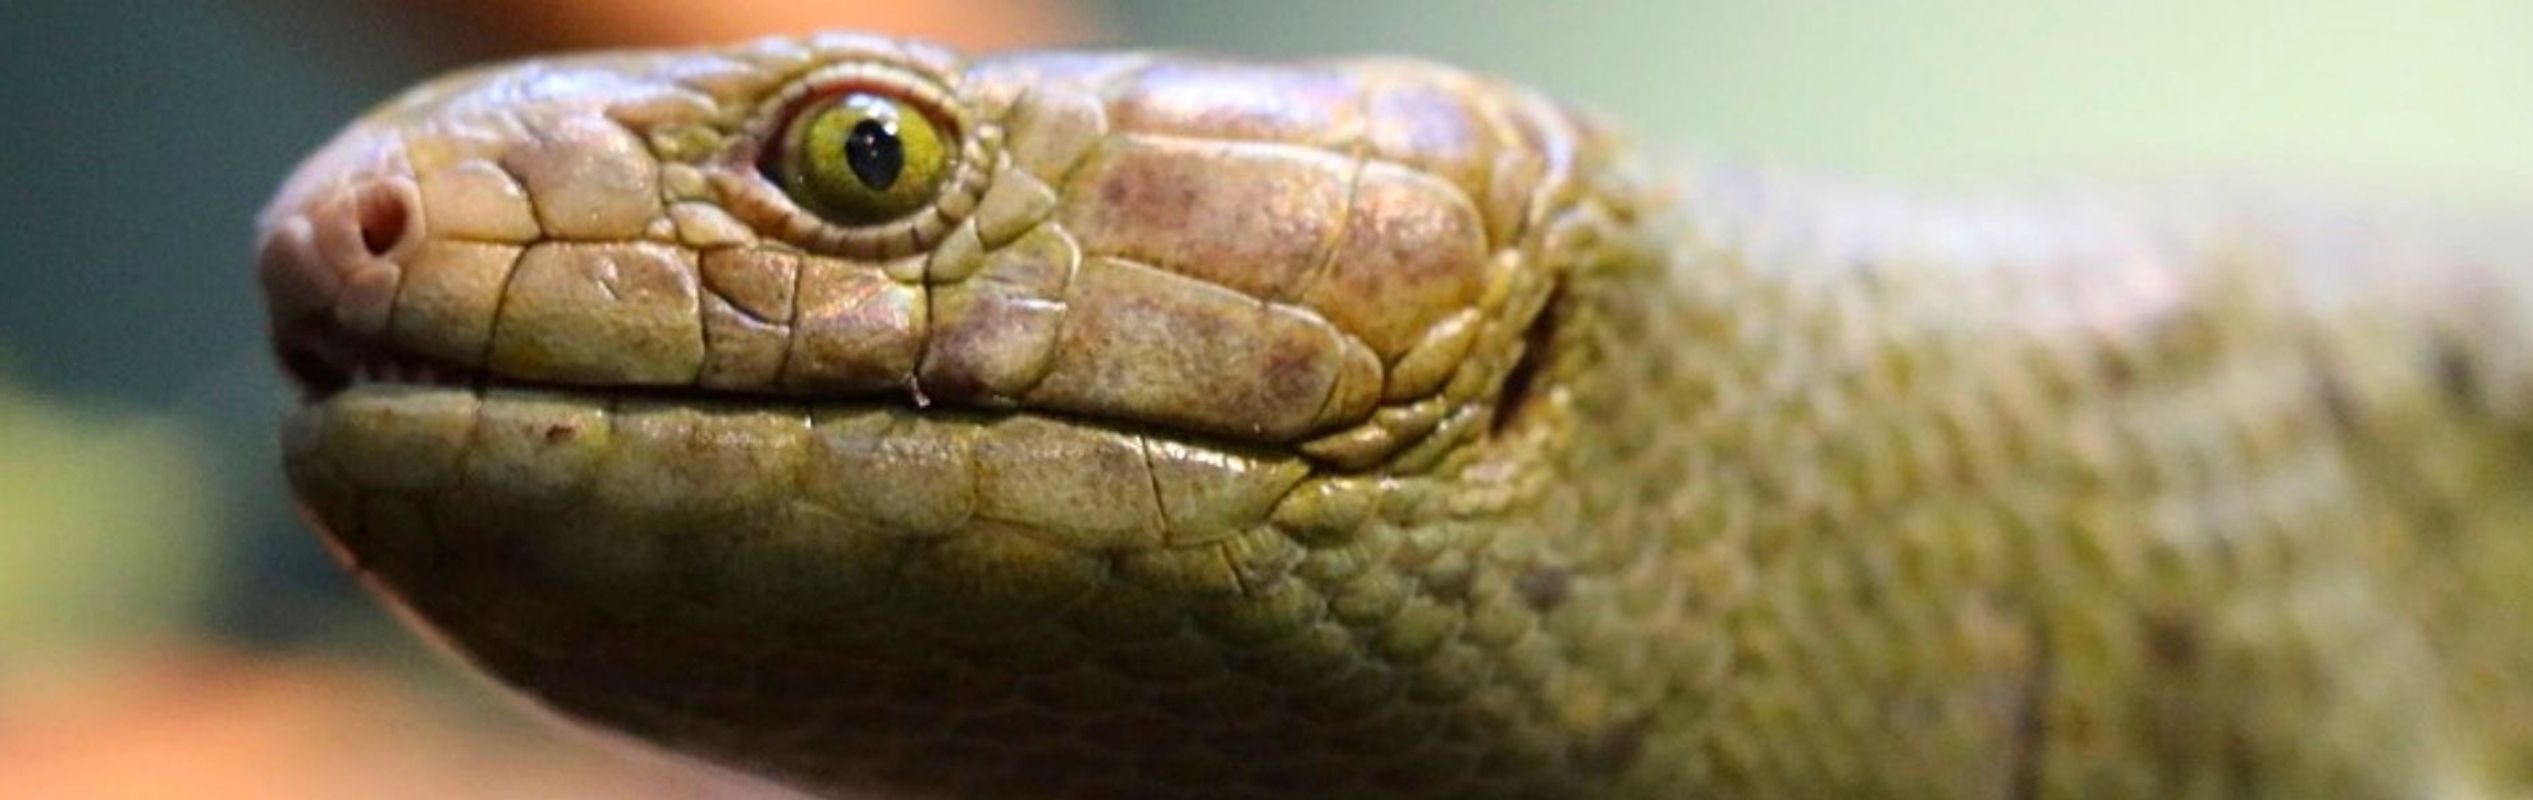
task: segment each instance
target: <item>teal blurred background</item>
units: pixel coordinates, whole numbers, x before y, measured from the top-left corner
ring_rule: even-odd
[[[432,73],[505,52],[512,44],[481,24],[451,20],[426,2],[14,0],[0,7],[0,337],[0,700],[11,676],[174,647],[404,665],[418,652],[337,570],[294,519],[279,478],[273,429],[290,396],[268,363],[249,257],[252,214],[293,161],[369,103]],[[1081,9],[1106,43],[1257,54],[1404,53],[1457,62],[1552,89],[1617,118],[1656,150],[1779,162],[1906,183],[2048,176],[2245,170],[2455,192],[2514,192],[2533,179],[2533,4],[2498,0],[2023,3],[2010,0],[1761,4],[1640,0],[1569,3],[1110,0]],[[866,4],[836,2],[839,20]]]

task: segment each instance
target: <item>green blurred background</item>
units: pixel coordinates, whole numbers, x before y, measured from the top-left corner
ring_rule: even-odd
[[[504,51],[483,25],[452,21],[427,2],[15,0],[0,5],[0,329],[0,695],[13,676],[199,647],[259,658],[316,656],[387,667],[430,662],[348,583],[294,519],[278,475],[274,426],[290,397],[268,362],[249,260],[251,215],[292,162],[367,104],[429,74]],[[1644,0],[1560,3],[1113,0],[1084,7],[1095,39],[1125,44],[1261,54],[1396,52],[1454,61],[1553,89],[1618,118],[1656,149],[1771,161],[1906,182],[2065,174],[2241,170],[2469,191],[2513,191],[2533,177],[2533,7],[2505,0],[2025,3],[2014,0],[1757,4]]]

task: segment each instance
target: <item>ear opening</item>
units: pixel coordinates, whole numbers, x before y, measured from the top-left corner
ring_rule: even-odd
[[[1490,433],[1499,435],[1516,426],[1537,402],[1539,373],[1549,358],[1551,349],[1568,309],[1569,296],[1565,286],[1561,281],[1551,291],[1541,310],[1524,333],[1521,354],[1506,375],[1495,399],[1490,422]]]

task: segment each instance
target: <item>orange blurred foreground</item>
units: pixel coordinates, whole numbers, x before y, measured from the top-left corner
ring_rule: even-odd
[[[614,747],[506,719],[473,719],[432,702],[389,675],[307,658],[213,656],[142,653],[111,659],[111,665],[11,682],[0,695],[0,797],[57,800],[226,800],[512,798],[692,798],[702,800],[762,800],[791,797],[627,747]]]

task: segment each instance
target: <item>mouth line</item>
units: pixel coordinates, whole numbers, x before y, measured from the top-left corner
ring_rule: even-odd
[[[1299,455],[1279,446],[1231,441],[1186,430],[1113,419],[1094,418],[1033,406],[972,406],[929,402],[911,389],[902,393],[827,394],[760,392],[712,389],[694,385],[603,384],[523,379],[379,346],[358,346],[340,339],[310,338],[299,341],[332,343],[335,352],[321,353],[314,347],[285,348],[281,354],[286,373],[299,386],[301,407],[315,407],[359,388],[388,387],[466,391],[481,396],[490,391],[511,391],[621,401],[713,407],[846,407],[941,415],[947,418],[990,420],[1029,417],[1090,429],[1100,429],[1214,451],[1264,459]]]
[[[1032,406],[969,406],[915,403],[911,395],[820,395],[722,391],[690,386],[586,384],[508,378],[480,370],[415,360],[369,363],[344,374],[339,383],[327,389],[304,386],[298,407],[303,411],[324,407],[337,398],[369,391],[467,392],[486,404],[500,400],[499,392],[512,392],[524,397],[568,398],[604,404],[610,413],[634,406],[679,406],[707,412],[788,410],[805,413],[815,411],[883,412],[930,418],[944,422],[989,425],[1025,419],[1086,431],[1133,437],[1147,447],[1166,445],[1265,462],[1292,459],[1306,466],[1311,474],[1327,474],[1330,466],[1286,447],[1234,441],[1179,429],[1088,417]]]
[[[1245,441],[1151,422],[1088,415],[1026,404],[977,404],[934,401],[910,383],[897,391],[845,393],[766,391],[715,388],[692,384],[593,383],[523,378],[407,351],[382,342],[343,334],[331,319],[299,325],[290,335],[276,336],[277,353],[285,373],[298,389],[301,408],[320,406],[352,390],[377,387],[466,391],[481,397],[492,391],[511,391],[639,403],[725,408],[848,407],[980,420],[1032,418],[1257,459],[1298,458],[1319,472],[1330,465],[1298,452],[1292,444]]]
[[[912,395],[840,395],[788,394],[718,390],[689,385],[596,384],[521,379],[429,359],[405,357],[362,360],[341,372],[311,378],[292,369],[294,380],[300,385],[302,405],[319,405],[353,390],[371,387],[464,390],[481,395],[489,391],[515,391],[643,402],[720,406],[851,406],[919,411],[942,410],[937,406],[917,401]],[[962,408],[970,414],[997,415],[1043,414],[1037,410],[1022,408]]]
[[[911,387],[904,393],[821,394],[716,389],[693,384],[608,384],[522,378],[321,331],[290,337],[278,352],[284,371],[299,390],[302,405],[318,405],[357,387],[382,385],[471,390],[479,394],[487,390],[515,390],[677,403],[736,405],[809,405],[848,404],[922,411],[936,406]],[[980,412],[1037,413],[1026,409],[980,408]]]

